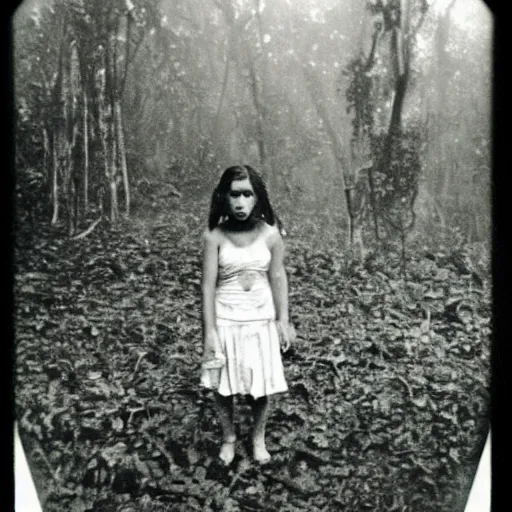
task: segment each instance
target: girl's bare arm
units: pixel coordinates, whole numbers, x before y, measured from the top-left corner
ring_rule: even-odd
[[[218,270],[218,237],[207,229],[203,235],[203,263],[201,287],[202,291],[203,335],[206,344],[211,337],[215,335],[216,329],[215,302],[215,292]]]
[[[269,279],[273,296],[276,313],[276,320],[286,325],[289,321],[288,302],[288,283],[284,263],[284,257],[285,251],[283,239],[277,229],[273,229],[270,239],[270,249],[272,255],[269,270]]]

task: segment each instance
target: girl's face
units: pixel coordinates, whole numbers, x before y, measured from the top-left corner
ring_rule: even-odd
[[[239,221],[243,221],[249,218],[249,217],[253,211],[256,204],[256,195],[249,179],[246,178],[241,180],[233,180],[231,183],[230,190],[228,193],[228,201],[229,215]]]

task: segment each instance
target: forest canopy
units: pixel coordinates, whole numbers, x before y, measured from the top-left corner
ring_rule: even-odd
[[[316,217],[361,237],[357,230],[396,231],[415,226],[427,229],[458,227],[472,240],[487,240],[490,227],[490,120],[492,16],[483,2],[476,0],[373,0],[273,1],[254,0],[102,1],[26,0],[14,17],[16,132],[16,156],[20,216],[35,202],[52,225],[64,222],[72,235],[99,209],[114,225],[121,216],[148,206],[143,198],[164,187],[172,197],[203,197],[226,166],[236,162],[248,162],[267,176],[271,193],[280,200],[284,218]],[[292,207],[301,203],[301,213]]]

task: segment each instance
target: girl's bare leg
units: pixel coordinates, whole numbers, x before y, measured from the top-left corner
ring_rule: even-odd
[[[268,414],[270,407],[270,400],[268,396],[264,396],[257,399],[250,399],[249,402],[252,409],[254,420],[254,426],[252,435],[253,447],[253,455],[255,460],[261,463],[265,463],[269,461],[271,457],[266,448],[265,439],[265,431]]]
[[[235,453],[235,448],[234,444],[236,440],[236,436],[233,418],[233,396],[223,396],[217,393],[215,395],[215,399],[217,411],[223,432],[223,443],[220,452],[220,458],[227,466],[233,461]]]

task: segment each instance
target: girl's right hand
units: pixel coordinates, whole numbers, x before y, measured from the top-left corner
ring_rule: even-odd
[[[211,330],[206,333],[204,341],[203,364],[207,364],[209,365],[214,361],[219,361],[219,366],[222,366],[224,361],[224,356],[221,351],[220,342],[217,331],[215,330]]]

